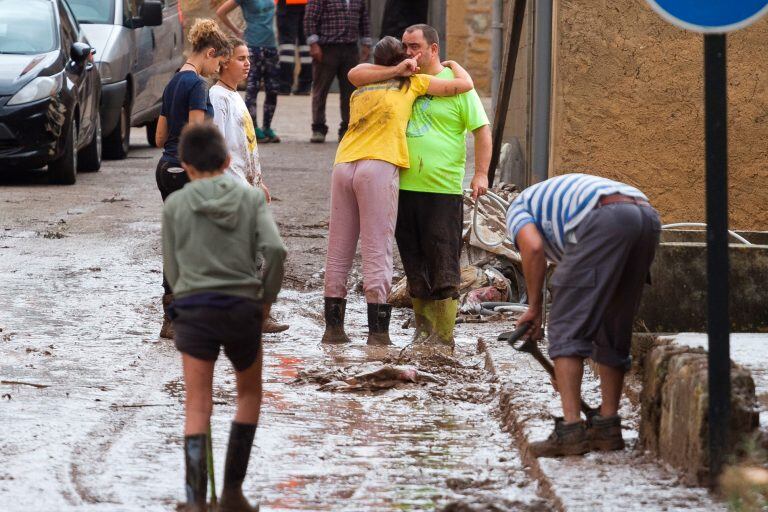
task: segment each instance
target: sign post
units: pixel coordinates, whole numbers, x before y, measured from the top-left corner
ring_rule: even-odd
[[[746,27],[768,12],[768,0],[733,0],[727,3],[720,0],[647,0],[651,7],[669,22],[679,27],[704,34],[704,71],[705,105],[707,257],[708,369],[708,387],[709,467],[712,484],[720,473],[727,454],[731,398],[730,357],[728,214],[727,82],[726,33]]]

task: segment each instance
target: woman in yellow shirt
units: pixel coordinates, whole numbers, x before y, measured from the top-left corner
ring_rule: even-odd
[[[344,343],[350,341],[344,330],[348,274],[351,269],[359,237],[363,261],[364,290],[368,307],[369,344],[383,345],[391,343],[388,332],[391,306],[386,303],[393,275],[393,237],[397,217],[399,170],[410,166],[406,135],[406,130],[413,103],[421,95],[449,96],[467,92],[474,87],[469,74],[455,62],[443,63],[454,71],[455,78],[451,80],[438,79],[428,75],[417,73],[417,57],[409,59],[401,42],[387,35],[374,48],[374,63],[383,66],[397,66],[399,78],[360,87],[351,96],[349,127],[338,148],[332,175],[331,212],[325,278],[325,330],[322,343]]]

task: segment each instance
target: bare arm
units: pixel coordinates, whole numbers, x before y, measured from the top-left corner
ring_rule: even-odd
[[[349,81],[356,87],[359,87],[400,77],[408,77],[419,71],[417,60],[420,54],[412,58],[406,59],[396,66],[384,66],[367,63],[363,63],[359,64],[349,71],[348,76]]]
[[[189,110],[188,123],[193,125],[198,124],[205,122],[205,116],[206,112],[202,110]]]
[[[516,244],[521,254],[523,270],[529,302],[529,309],[518,319],[518,325],[525,323],[531,323],[532,327],[529,333],[529,338],[535,340],[541,339],[543,335],[542,316],[542,292],[547,266],[542,237],[534,223],[529,223],[520,230],[516,239]]]
[[[233,11],[237,6],[236,0],[227,0],[217,9],[216,14],[222,24],[228,28],[236,37],[241,38],[243,37],[243,32],[240,28],[236,27],[229,18],[229,13]]]
[[[155,141],[158,148],[162,148],[167,140],[168,132],[167,117],[161,114],[158,119],[155,138]]]
[[[426,93],[435,96],[451,96],[467,92],[473,89],[474,85],[470,76],[466,70],[454,61],[447,61],[442,64],[451,68],[454,74],[454,79],[449,80],[443,79],[433,78]]]
[[[475,150],[475,170],[473,178],[471,182],[471,187],[473,192],[472,196],[475,200],[480,196],[486,193],[489,185],[488,180],[488,174],[492,151],[492,137],[489,125],[485,125],[473,131]]]

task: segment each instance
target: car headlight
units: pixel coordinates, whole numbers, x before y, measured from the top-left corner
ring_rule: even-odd
[[[103,83],[108,83],[113,80],[112,71],[110,65],[106,62],[100,61],[95,63],[100,75],[101,81]]]
[[[61,73],[53,76],[38,77],[34,79],[13,96],[7,105],[15,105],[27,103],[44,99],[56,95],[61,90],[63,83],[63,76]]]

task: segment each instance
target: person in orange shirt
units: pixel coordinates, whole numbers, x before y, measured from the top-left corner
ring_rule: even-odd
[[[350,341],[343,329],[347,290],[346,282],[354,259],[358,238],[361,238],[365,297],[368,304],[369,345],[390,345],[389,328],[391,308],[387,301],[393,275],[393,240],[397,216],[400,169],[410,167],[406,130],[414,102],[422,95],[451,96],[473,90],[473,83],[468,73],[455,62],[445,62],[455,74],[454,79],[440,79],[417,73],[417,57],[408,59],[403,44],[395,38],[386,36],[374,48],[374,63],[383,66],[397,66],[395,78],[360,87],[351,95],[350,124],[338,148],[332,175],[331,210],[325,279],[325,330],[322,343],[344,343]]]
[[[275,0],[277,7],[277,19],[280,71],[280,85],[279,94],[309,95],[311,91],[312,77],[312,60],[303,27],[304,16],[307,0]],[[300,70],[297,84],[294,89],[294,73],[296,66],[296,53],[298,47]]]

